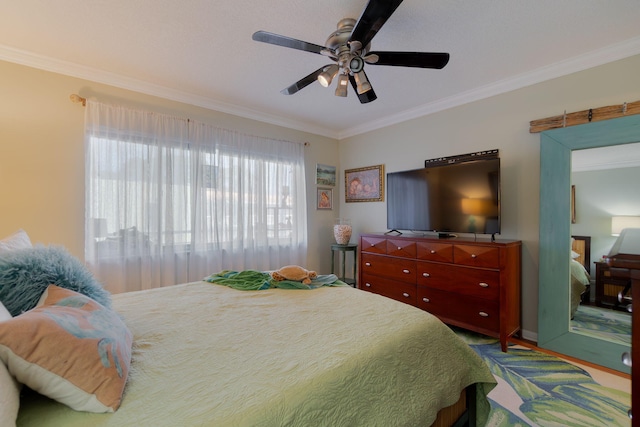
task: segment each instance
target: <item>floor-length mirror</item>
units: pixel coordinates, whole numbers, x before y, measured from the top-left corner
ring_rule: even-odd
[[[594,236],[597,231],[580,229],[581,201],[580,197],[586,197],[585,189],[577,185],[572,189],[572,151],[640,142],[640,116],[632,116],[541,132],[540,205],[539,288],[538,328],[538,346],[617,370],[629,373],[630,369],[621,362],[622,353],[629,350],[629,345],[589,334],[573,331],[571,325],[571,235]],[[591,262],[606,254],[608,250],[594,239]],[[603,213],[601,221],[611,227],[611,217],[605,218]],[[600,224],[604,229],[597,232],[598,237],[608,226]],[[628,198],[637,198],[637,191]]]
[[[628,309],[628,304],[618,298],[619,293],[629,293],[628,281],[611,270],[605,259],[622,228],[640,227],[640,200],[638,188],[640,181],[640,142],[620,145],[577,150],[571,152],[571,225],[572,247],[571,256],[570,331],[624,345],[631,346],[631,314]]]

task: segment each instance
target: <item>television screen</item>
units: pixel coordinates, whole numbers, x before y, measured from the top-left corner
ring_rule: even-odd
[[[470,233],[491,234],[500,233],[500,158],[487,159],[442,165],[387,174],[387,228],[393,230],[432,231],[442,233]]]

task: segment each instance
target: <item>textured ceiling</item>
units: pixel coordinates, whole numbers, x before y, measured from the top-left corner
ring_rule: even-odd
[[[315,83],[293,95],[285,96],[279,91],[331,61],[323,56],[253,41],[250,35],[259,29],[322,45],[342,17],[359,18],[367,0],[214,0],[6,0],[0,3],[0,59],[46,69],[323,135],[340,138],[640,53],[640,1],[636,0],[472,0],[405,0],[373,39],[372,50],[430,51],[451,53],[451,60],[443,70],[366,65],[366,72],[379,99],[363,106],[351,90],[347,99],[334,96],[335,82],[330,89]]]

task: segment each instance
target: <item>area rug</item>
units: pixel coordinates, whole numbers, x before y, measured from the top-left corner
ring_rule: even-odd
[[[624,345],[631,345],[631,317],[630,313],[590,306],[584,306],[580,305],[573,318],[570,324],[572,331],[586,334]]]
[[[595,426],[631,426],[627,413],[630,406],[630,393],[599,385],[586,370],[556,357],[520,346],[509,346],[508,353],[503,353],[497,340],[460,332],[456,330],[485,361],[496,378],[499,385],[488,395],[492,409],[487,423],[487,427],[528,426]]]

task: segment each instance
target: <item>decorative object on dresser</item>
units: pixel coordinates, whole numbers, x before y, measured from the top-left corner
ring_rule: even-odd
[[[521,242],[514,240],[500,240],[494,242],[488,239],[458,238],[444,240],[432,237],[387,236],[383,234],[362,234],[360,238],[359,256],[359,288],[416,306],[437,316],[445,323],[495,337],[500,339],[502,351],[507,351],[507,339],[521,329],[520,289],[521,285]]]

